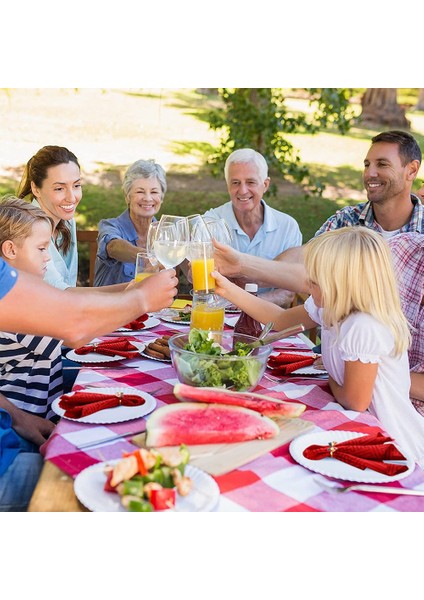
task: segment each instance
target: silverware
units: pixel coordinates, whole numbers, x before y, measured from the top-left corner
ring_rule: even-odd
[[[264,327],[261,333],[258,338],[258,341],[262,340],[271,330],[274,324],[273,322],[268,322]]]
[[[319,354],[317,354],[313,352],[311,348],[306,349],[304,348],[296,348],[278,347],[274,347],[273,350],[287,353],[291,353],[295,354],[300,353],[307,353],[315,357],[322,356]]]
[[[256,348],[273,343],[275,341],[303,332],[305,329],[302,323],[294,326],[267,336],[263,337],[260,336],[256,341],[252,343],[247,345],[250,349],[249,353],[244,356],[247,356]],[[238,353],[233,350],[228,353],[228,355],[233,355]]]
[[[145,432],[145,428],[144,430],[133,432],[127,432],[120,434],[118,434],[100,439],[95,441],[87,442],[83,444],[79,444],[76,446],[80,449],[83,449],[103,444],[113,441],[140,434]]]
[[[272,375],[265,373],[263,377],[270,381],[278,383],[282,383],[289,382],[304,380],[323,380],[328,378],[328,374],[306,375],[301,376],[301,375],[295,376],[297,375],[291,375],[280,377]]]
[[[320,479],[314,478],[314,481],[321,487],[327,491],[333,493],[343,493],[351,491],[366,492],[388,493],[389,494],[403,495],[424,496],[424,490],[416,490],[399,487],[389,486],[374,484],[355,484],[347,486],[341,486],[335,482],[324,481]]]

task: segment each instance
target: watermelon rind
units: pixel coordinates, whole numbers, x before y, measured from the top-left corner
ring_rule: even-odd
[[[284,401],[274,397],[247,391],[243,392],[207,387],[200,388],[181,383],[176,383],[173,390],[175,397],[181,401],[185,401],[209,403],[215,403],[225,405],[242,406],[258,412],[267,416],[278,415],[293,418],[300,416],[306,410],[306,405],[302,403]]]

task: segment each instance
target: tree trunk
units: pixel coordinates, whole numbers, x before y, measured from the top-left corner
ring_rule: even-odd
[[[405,109],[398,104],[397,99],[397,88],[367,88],[361,102],[362,106],[362,112],[359,117],[358,120],[361,125],[374,126],[385,126],[406,129],[410,129],[410,121],[406,120]]]
[[[424,111],[424,88],[420,88],[419,90],[419,94],[418,98],[417,103],[414,108],[416,109],[414,110],[419,110]]]

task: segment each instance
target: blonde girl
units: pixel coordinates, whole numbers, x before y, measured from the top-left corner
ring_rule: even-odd
[[[37,447],[47,439],[55,425],[49,420],[56,417],[51,408],[52,401],[63,393],[63,385],[61,351],[61,341],[49,337],[0,332],[0,408],[6,409],[12,419],[12,425],[17,433]],[[43,278],[50,258],[48,252],[52,231],[52,224],[50,219],[41,209],[22,200],[11,197],[0,201],[0,255],[10,266]],[[22,311],[31,310],[31,297],[26,306],[22,306]]]
[[[307,330],[321,324],[322,359],[329,376],[329,384],[334,397],[344,408],[359,411],[368,410],[378,418],[384,428],[420,465],[424,467],[424,419],[414,409],[409,399],[410,378],[407,352],[410,341],[408,324],[402,312],[389,247],[381,235],[365,227],[349,227],[325,233],[311,240],[305,247],[305,265],[309,279],[311,295],[304,305],[285,310],[248,294],[216,272],[217,292],[263,323],[273,320],[276,331],[302,322]]]

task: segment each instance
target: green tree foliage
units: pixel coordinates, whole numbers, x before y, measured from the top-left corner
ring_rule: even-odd
[[[289,110],[285,104],[286,92],[281,88],[220,88],[219,93],[223,102],[223,107],[209,112],[208,117],[210,128],[220,131],[220,144],[215,153],[208,158],[214,173],[220,172],[227,157],[235,149],[249,147],[255,149],[265,157],[271,170],[284,178],[300,184],[318,193],[323,190],[323,183],[312,178],[306,165],[302,164],[299,153],[290,141],[286,139],[285,134],[302,133],[315,133],[325,128],[334,127],[343,134],[349,130],[350,122],[353,117],[353,110],[348,102],[354,90],[337,88],[315,88],[303,89],[307,92],[312,110],[310,114]]]

